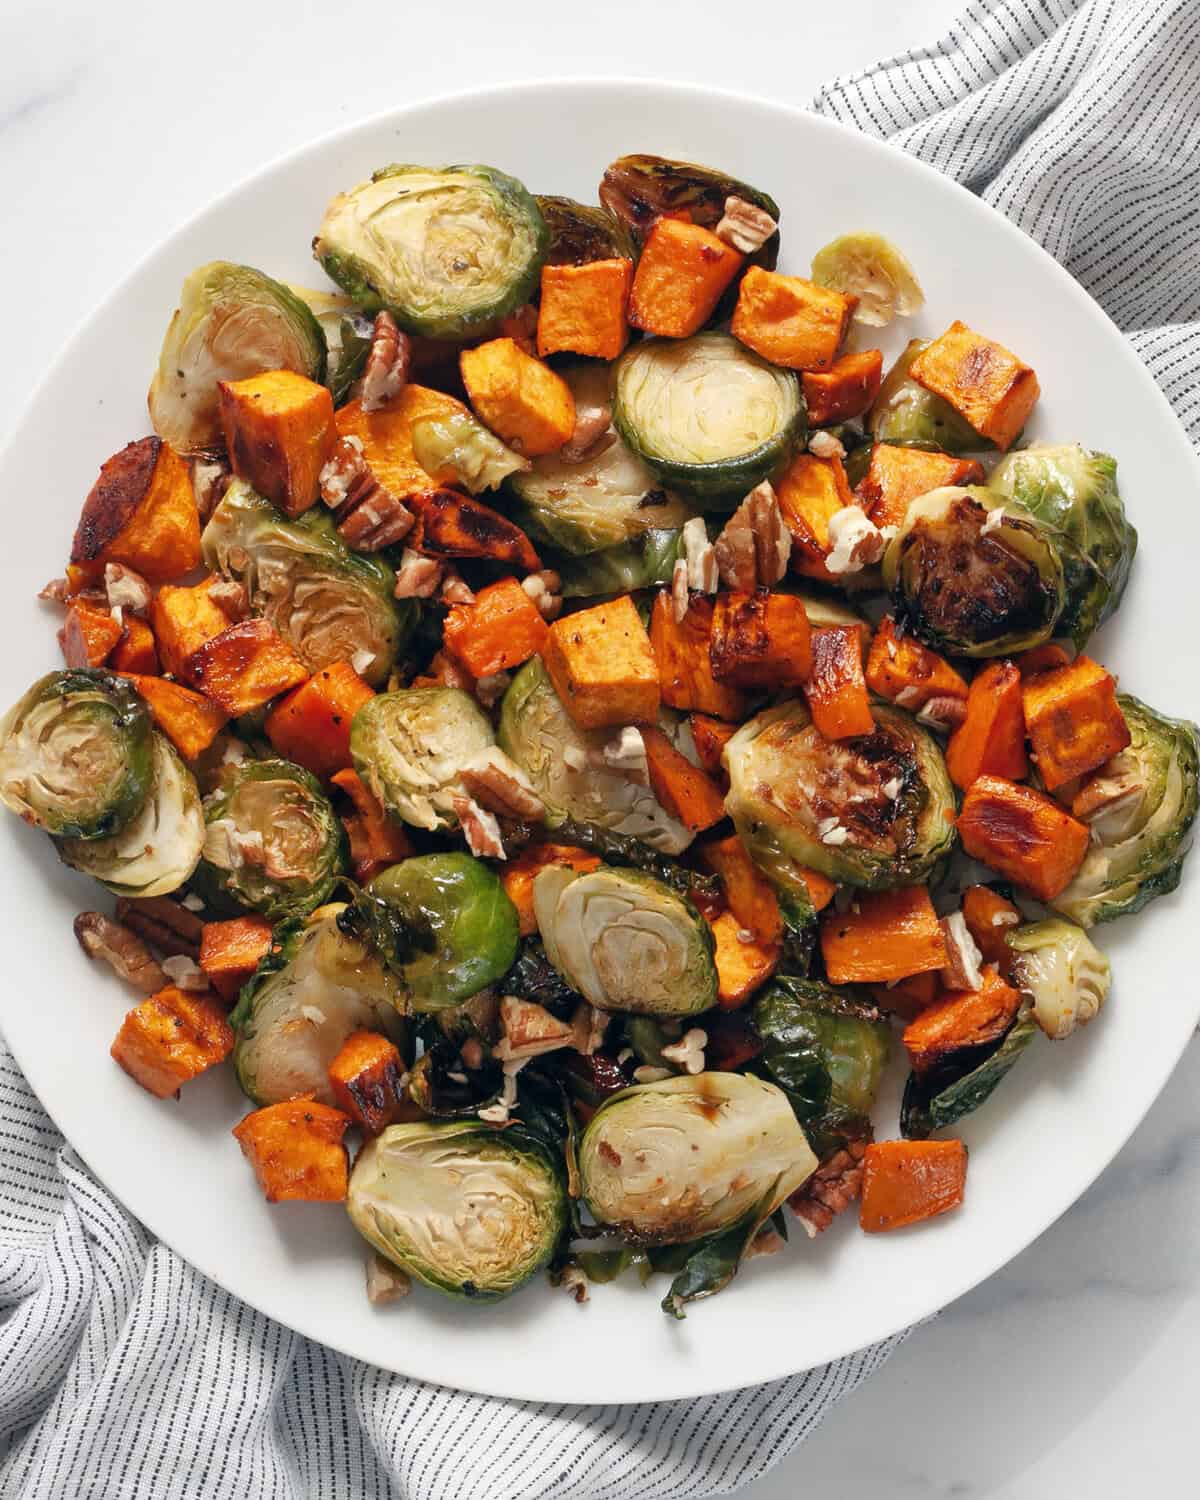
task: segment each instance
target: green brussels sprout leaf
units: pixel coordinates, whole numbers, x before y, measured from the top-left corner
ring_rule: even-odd
[[[1012,1068],[1038,1031],[1031,1002],[1024,1002],[1002,1040],[985,1048],[966,1048],[945,1066],[937,1068],[926,1078],[911,1073],[904,1093],[901,1111],[901,1134],[908,1139],[926,1139],[933,1131],[951,1126],[984,1104]]]

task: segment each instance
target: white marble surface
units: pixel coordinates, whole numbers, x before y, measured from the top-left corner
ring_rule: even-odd
[[[861,0],[853,7],[761,0],[745,15],[709,0],[610,0],[601,8],[534,0],[505,7],[464,0],[453,6],[345,2],[338,7],[222,0],[193,5],[6,0],[0,7],[0,165],[5,227],[1,248],[8,358],[0,362],[0,410],[13,414],[77,323],[141,254],[215,194],[283,152],[354,119],[410,100],[516,78],[634,75],[699,81],[804,103],[825,78],[940,35],[958,0]],[[1169,1494],[1195,1493],[1192,1429],[1200,1314],[1200,1048],[1194,1045],[1142,1129],[1083,1201],[1009,1268],[918,1332],[869,1386],[839,1408],[797,1455],[745,1494],[747,1500],[785,1500],[801,1491],[846,1500],[965,1496],[975,1500],[1128,1499],[1153,1478]],[[1029,1172],[1054,1171],[1054,1142],[1048,1141]],[[1142,996],[1151,1025],[1154,996]]]

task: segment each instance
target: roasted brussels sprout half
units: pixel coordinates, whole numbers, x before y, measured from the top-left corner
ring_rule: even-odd
[[[604,762],[603,750],[611,735],[604,731],[583,731],[576,726],[560,702],[540,657],[534,657],[517,673],[503,700],[498,735],[499,746],[524,770],[548,808],[552,824],[569,818],[635,837],[665,854],[679,854],[691,841],[691,832],[663,809],[648,786]]]
[[[370,881],[364,900],[350,908],[353,914],[364,918],[375,945],[402,985],[406,1006],[418,1012],[432,1012],[458,1006],[503,977],[516,960],[519,944],[519,918],[497,875],[482,862],[461,851],[411,857],[387,869]]]
[[[311,672],[340,661],[353,661],[359,674],[374,686],[385,679],[416,622],[419,608],[413,600],[394,600],[395,573],[382,558],[351,552],[338,536],[330,515],[316,509],[291,522],[243,481],[232,482],[202,533],[202,550],[206,565],[245,585],[253,614],[266,618],[291,645]]]
[[[632,345],[615,365],[613,411],[616,428],[630,448],[675,492],[707,508],[731,508],[790,455],[805,434],[805,411],[797,375],[768,364],[728,334],[709,331],[684,340],[653,338]]]
[[[1027,1002],[1021,1006],[1010,1028],[1000,1041],[983,1047],[966,1047],[926,1075],[910,1074],[901,1105],[901,1134],[908,1139],[925,1139],[936,1130],[950,1127],[985,1103],[1036,1036],[1039,1027],[1033,1018],[1031,1003]]]
[[[382,1255],[436,1291],[464,1300],[494,1302],[518,1289],[551,1259],[568,1225],[566,1187],[551,1155],[534,1136],[517,1124],[499,1132],[478,1121],[395,1124],[362,1148],[349,1181],[347,1209],[355,1228]]]
[[[712,931],[690,901],[653,876],[637,870],[602,867],[585,874],[553,865],[540,871],[534,882],[534,906],[546,953],[554,967],[592,1004],[602,1010],[666,1016],[691,1016],[713,1007],[718,997]]]
[[[535,200],[548,228],[549,242],[545,263],[552,265],[581,265],[595,261],[619,258],[634,259],[636,252],[632,237],[625,223],[604,207],[581,204],[570,198],[552,195],[536,195]]]
[[[377,695],[356,713],[351,730],[351,752],[355,768],[375,797],[393,815],[414,826],[431,830],[456,828],[459,824],[452,806],[453,799],[464,794],[458,775],[461,764],[494,743],[493,727],[475,700],[462,690],[451,688],[418,688]]]
[[[224,446],[218,411],[218,381],[234,381],[267,371],[289,369],[318,382],[325,378],[326,346],[322,329],[308,306],[287,287],[251,267],[219,261],[199,267],[183,282],[179,305],[168,327],[149,394],[150,418],[157,434],[179,453],[193,453]]]
[[[1035,445],[1006,455],[993,472],[988,487],[1019,502],[1055,538],[1062,556],[1066,599],[1057,633],[1070,637],[1078,648],[1119,607],[1137,547],[1137,533],[1127,519],[1117,486],[1117,463],[1112,457],[1074,445]]]
[[[731,783],[726,806],[751,856],[771,879],[790,860],[841,883],[872,889],[912,884],[923,881],[954,844],[956,801],[943,759],[935,741],[904,710],[874,703],[875,733],[839,741],[828,740],[817,731],[806,706],[798,700],[781,703],[749,720],[729,741],[724,756]]]
[[[315,776],[293,763],[278,758],[247,762],[231,770],[205,804],[204,855],[195,876],[204,898],[219,908],[257,911],[272,921],[305,915],[329,900],[346,865],[346,842],[343,827]]]
[[[129,823],[144,805],[153,779],[151,721],[143,701],[127,681],[98,669],[54,671],[39,679],[9,711],[0,725],[0,800],[11,811],[51,835],[101,840]]]
[[[631,154],[617,159],[606,170],[599,188],[599,199],[613,215],[631,231],[639,245],[662,214],[688,214],[693,222],[713,230],[724,216],[726,199],[733,195],[764,210],[777,222],[781,213],[774,198],[744,182],[703,165],[646,154]],[[751,259],[751,263],[773,269],[778,256],[779,238],[778,230]]]
[[[652,528],[680,528],[693,512],[661,487],[661,482],[615,433],[611,444],[596,446],[588,456],[571,463],[557,453],[538,457],[527,472],[513,475],[509,486],[520,502],[513,509],[513,518],[537,541],[571,555],[590,554],[631,542]],[[606,406],[609,400],[609,372],[606,365],[574,365],[563,371],[579,409]]]
[[[753,1022],[762,1040],[761,1064],[773,1082],[784,1090],[815,1147],[823,1155],[847,1135],[860,1135],[867,1126],[888,1055],[891,1033],[887,1019],[860,992],[836,989],[822,982],[781,976],[773,980],[754,1003]]]
[[[330,391],[336,408],[349,400],[351,386],[362,374],[372,345],[373,321],[360,312],[352,298],[342,294],[290,284],[287,288],[306,305],[315,317],[325,338],[327,355],[324,382]]]
[[[489,166],[463,165],[433,168],[416,165],[392,165],[331,200],[313,244],[314,254],[329,275],[369,312],[387,308],[407,332],[453,340],[483,329],[527,302],[536,288],[550,235],[535,201],[519,181]]]
[[[912,632],[939,650],[970,657],[998,656],[1040,645],[1053,635],[1065,605],[1063,563],[1054,537],[1019,504],[981,487],[940,487],[912,503],[883,557],[883,581],[896,600],[897,612]]]
[[[242,1091],[261,1106],[308,1094],[325,1104],[334,1104],[327,1071],[349,1034],[362,1029],[383,1032],[405,1051],[408,1027],[400,1012],[401,996],[398,983],[368,943],[344,930],[339,918],[344,909],[332,906],[307,924],[287,923],[277,929],[275,946],[243,989],[230,1019],[238,1035],[232,1059]]]
[[[562,598],[588,598],[604,595],[616,595],[670,583],[681,549],[682,529],[648,529],[628,542],[579,557],[544,553],[560,577]]]
[[[439,417],[429,417],[413,422],[411,432],[413,455],[419,465],[440,483],[460,484],[472,494],[499,487],[508,476],[530,469],[530,461],[509,448],[465,410],[449,412]]]
[[[1197,813],[1200,731],[1194,723],[1162,716],[1132,695],[1122,694],[1117,697],[1131,735],[1131,744],[1086,781],[1075,803],[1091,828],[1092,842],[1082,864],[1068,888],[1050,904],[1084,928],[1136,912],[1154,898],[1177,888],[1190,845],[1189,832]]]
[[[854,320],[869,327],[882,327],[891,323],[896,316],[912,316],[924,305],[924,295],[911,264],[899,249],[887,238],[876,233],[860,232],[840,236],[818,251],[812,262],[812,278],[817,284],[856,297],[858,301],[853,314]]]
[[[902,445],[935,448],[956,454],[985,450],[994,446],[974,431],[949,403],[926,389],[909,376],[909,370],[916,357],[927,347],[929,341],[913,340],[906,347],[886,376],[866,419],[867,428],[877,441]]]
[[[1110,989],[1111,973],[1109,962],[1080,926],[1055,918],[1023,925],[1008,934],[1006,941],[1013,954],[1009,971],[1011,980],[1032,1002],[1034,1019],[1051,1040],[1061,1039],[1096,1017]]]
[[[138,813],[114,834],[102,839],[65,839],[58,842],[59,855],[68,865],[94,877],[117,895],[146,898],[171,893],[188,880],[197,866],[204,840],[203,810],[195,780],[166,737],[154,731],[151,748],[153,774],[150,789]]]
[[[603,1104],[590,1121],[579,1142],[578,1161],[583,1198],[597,1222],[616,1230],[632,1243],[647,1245],[685,1243],[727,1228],[757,1207],[764,1219],[807,1179],[818,1164],[785,1093],[773,1084],[748,1074],[713,1072],[631,1087]]]

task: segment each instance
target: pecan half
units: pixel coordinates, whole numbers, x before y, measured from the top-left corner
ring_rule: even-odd
[[[89,959],[103,959],[117,975],[142,993],[153,994],[167,984],[166,975],[141,938],[127,926],[96,911],[86,911],[78,914],[74,921],[74,931],[77,941]]]
[[[406,547],[397,568],[394,594],[395,598],[432,598],[439,589],[443,574],[442,565],[434,559],[425,557]]]
[[[66,603],[70,595],[70,584],[66,577],[53,578],[40,590],[36,596],[39,600],[58,603]]]
[[[596,405],[577,405],[575,426],[572,436],[560,451],[560,457],[567,462],[579,462],[588,457],[598,456],[617,440],[612,428],[612,410],[608,402]]]
[[[792,537],[784,521],[774,490],[768,481],[764,481],[747,495],[727,522],[715,544],[715,556],[721,581],[731,589],[752,594],[758,587],[770,587],[785,576],[790,561]]]
[[[982,987],[983,977],[981,969],[982,954],[967,926],[964,913],[960,910],[940,920],[940,925],[948,963],[941,971],[942,982],[949,990],[976,991]]]
[[[169,897],[149,898],[119,898],[116,905],[116,918],[166,955],[182,954],[198,960],[204,924],[196,914]]]
[[[225,461],[199,456],[191,461],[191,478],[193,493],[201,523],[207,522],[216,508],[233,478],[231,467]]]
[[[523,770],[498,746],[490,746],[473,756],[459,768],[459,778],[468,793],[481,805],[499,816],[514,820],[540,821],[545,818],[546,807],[534,790]]]
[[[332,509],[339,534],[349,547],[359,551],[376,551],[400,541],[412,530],[416,519],[405,504],[381,485],[364,456],[361,440],[352,435],[338,438],[319,476],[321,499]]]
[[[363,412],[377,411],[401,392],[407,383],[412,349],[409,336],[400,330],[389,312],[382,310],[375,317],[372,335],[372,342],[361,381],[360,401]]]
[[[748,255],[756,253],[777,230],[778,225],[774,218],[763,209],[737,196],[730,196],[725,199],[724,212],[715,229],[716,236],[742,253]]]
[[[947,731],[955,729],[966,720],[966,699],[950,695],[936,695],[925,702],[917,713],[918,720],[936,729]]]
[[[873,1135],[869,1129],[862,1137],[851,1141],[820,1164],[812,1175],[787,1201],[809,1236],[813,1238],[832,1224],[834,1218],[857,1200],[861,1193],[865,1150]]]
[[[557,619],[563,606],[561,577],[555,570],[543,569],[537,572],[528,574],[522,581],[522,588],[533,601],[543,618],[549,622]]]
[[[474,603],[475,594],[453,566],[445,566],[439,593],[441,601],[449,605]]]
[[[459,821],[468,847],[476,857],[505,860],[506,856],[498,824],[494,814],[481,807],[471,796],[458,795],[450,797],[451,806]]]

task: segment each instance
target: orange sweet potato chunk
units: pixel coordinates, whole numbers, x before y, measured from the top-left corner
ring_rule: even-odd
[[[332,784],[346,794],[355,807],[355,823],[343,818],[350,836],[356,877],[365,882],[381,870],[414,854],[413,845],[405,832],[388,814],[354,769],[345,767],[331,777]]]
[[[1130,744],[1130,733],[1116,696],[1116,679],[1090,657],[1080,656],[1069,664],[1030,676],[1023,683],[1024,722],[1038,770],[1045,787],[1051,791],[1103,764]]]
[[[999,1040],[1009,1028],[1019,1008],[1021,995],[1001,978],[994,965],[983,968],[983,983],[977,991],[947,991],[941,999],[921,1012],[904,1030],[903,1043],[915,1073],[926,1073],[957,1051]]]
[[[511,338],[499,338],[463,351],[460,357],[461,375],[472,405],[480,420],[516,451],[530,457],[558,451],[573,434],[576,416],[574,398],[564,379],[546,365],[526,352]]]
[[[774,889],[751,858],[737,834],[718,839],[711,839],[697,847],[699,863],[721,878],[725,900],[740,929],[752,933],[757,940],[768,946],[777,945],[783,938],[783,919]]]
[[[70,563],[92,582],[102,576],[106,562],[123,563],[153,582],[163,582],[186,574],[200,563],[200,525],[189,469],[183,459],[157,437],[146,437],[130,444],[106,461],[84,504],[73,542]]]
[[[930,391],[948,401],[970,426],[1002,451],[1007,449],[1021,432],[1041,393],[1035,371],[1003,346],[976,333],[960,321],[955,321],[946,332],[920,352],[910,366],[911,377]]]
[[[655,224],[645,242],[634,276],[629,305],[629,322],[648,333],[675,338],[689,337],[699,331],[712,315],[721,297],[743,264],[744,257],[707,228],[682,220],[664,217]]]
[[[97,667],[104,664],[122,639],[123,628],[107,609],[94,606],[81,599],[76,599],[68,607],[64,622],[57,635],[66,665],[76,668]]]
[[[187,662],[202,644],[229,628],[229,618],[210,598],[209,589],[215,579],[210,577],[194,587],[163,586],[155,596],[151,611],[151,622],[158,645],[163,671],[177,677],[186,677]]]
[[[559,698],[575,723],[585,729],[655,723],[661,698],[658,665],[633,600],[627,595],[560,619],[551,626],[541,655]]]
[[[404,1107],[405,1093],[403,1083],[404,1063],[398,1048],[390,1039],[379,1033],[362,1030],[350,1034],[330,1065],[329,1075],[332,1092],[337,1105],[352,1121],[368,1134],[376,1135],[399,1118]]]
[[[730,331],[743,343],[771,363],[802,371],[823,371],[832,366],[844,340],[858,298],[824,288],[808,280],[751,266],[743,277]]]
[[[964,1199],[967,1162],[967,1149],[961,1140],[894,1140],[870,1144],[865,1151],[859,1226],[868,1233],[878,1233],[902,1228],[942,1214],[960,1205]]]
[[[966,853],[1024,888],[1043,901],[1051,901],[1068,886],[1086,855],[1089,842],[1089,829],[1050,798],[1032,788],[986,774],[975,780],[966,793],[957,823],[960,841]]]
[[[725,816],[724,797],[719,787],[705,771],[695,766],[671,744],[665,733],[656,727],[644,726],[641,731],[646,753],[651,787],[657,799],[667,812],[693,833],[699,833],[721,821]]]
[[[397,395],[373,412],[363,412],[359,399],[349,402],[335,412],[335,426],[338,437],[355,437],[362,443],[364,457],[381,485],[399,499],[406,500],[433,487],[435,481],[415,460],[412,443],[412,428],[416,422],[426,419],[443,419],[468,410],[460,401],[442,392],[411,382]]]
[[[355,713],[376,694],[348,662],[336,662],[317,671],[307,681],[291,691],[272,709],[265,722],[266,737],[280,755],[304,767],[317,776],[326,777],[351,765],[350,730]]]
[[[245,1116],[232,1131],[252,1167],[268,1202],[297,1201],[337,1202],[345,1200],[348,1181],[348,1161],[342,1138],[351,1121],[344,1112],[305,1097],[263,1107]]]
[[[318,477],[337,439],[332,398],[329,389],[291,370],[282,369],[257,374],[238,381],[218,383],[220,417],[233,472],[289,516],[297,516],[315,504],[319,498]]]
[[[873,447],[867,472],[856,488],[856,493],[864,504],[872,521],[880,528],[901,525],[912,501],[936,488],[982,484],[985,478],[983,467],[975,460],[877,442]]]
[[[854,907],[843,913],[828,910],[821,920],[820,941],[828,978],[834,984],[865,982],[878,984],[944,968],[948,962],[941,928],[927,889],[923,885],[859,894]]]
[[[792,535],[793,545],[791,567],[797,573],[826,581],[839,581],[826,569],[825,562],[830,553],[829,522],[838,511],[855,503],[841,460],[836,457],[825,459],[809,453],[800,453],[794,458],[786,471],[775,483],[776,496],[784,521]]]
[[[878,393],[882,377],[882,352],[876,349],[841,356],[825,371],[805,371],[802,376],[802,385],[807,407],[808,422],[812,427],[848,421],[861,415],[870,407]]]
[[[566,352],[613,361],[623,350],[630,336],[627,315],[633,272],[632,262],[622,257],[573,265],[549,265],[543,266],[537,324],[537,353],[541,357]]]
[[[709,648],[712,673],[717,682],[752,690],[775,690],[802,684],[808,679],[812,664],[811,629],[803,601],[795,596],[758,590],[754,593],[724,592],[717,596],[713,616]]]
[[[731,686],[717,682],[713,674],[710,651],[714,610],[713,602],[704,596],[694,596],[682,621],[676,621],[671,592],[663,589],[656,597],[651,614],[650,640],[658,671],[663,703],[672,708],[706,714],[725,720],[741,720],[749,712],[747,696]]]
[[[473,603],[452,606],[443,624],[443,647],[477,679],[519,666],[541,651],[545,645],[548,627],[534,602],[515,578],[507,578],[479,590]]]
[[[260,961],[271,947],[272,926],[265,918],[255,913],[227,920],[205,922],[201,935],[199,965],[208,977],[210,983],[226,1002],[234,1002],[242,986],[254,973]]]
[[[815,726],[826,739],[841,739],[873,733],[874,725],[863,667],[860,629],[853,625],[821,627],[812,633],[812,667],[804,686],[805,697]]]
[[[448,488],[435,488],[409,497],[409,505],[416,513],[419,522],[406,544],[433,557],[460,559],[485,559],[502,563],[523,573],[540,570],[540,558],[525,532],[490,506]]]
[[[520,936],[532,936],[538,931],[533,900],[533,882],[542,869],[558,865],[584,874],[598,868],[601,862],[598,857],[585,850],[573,846],[554,843],[533,843],[525,847],[516,857],[505,864],[500,878],[505,891],[518,913]]]
[[[909,635],[898,635],[893,617],[887,615],[880,623],[869,651],[866,672],[867,687],[878,696],[917,712],[932,698],[944,696],[967,699],[968,685],[944,658]]]
[[[167,679],[151,675],[129,674],[132,683],[147,705],[156,725],[168,736],[185,760],[194,760],[208,748],[228,720],[228,714],[204,696]]]
[[[198,647],[187,659],[184,675],[231,717],[242,716],[308,679],[309,673],[293,650],[265,619],[249,619],[230,626]]]
[[[183,991],[168,985],[128,1012],[112,1045],[111,1056],[138,1083],[155,1097],[166,1098],[175,1093],[183,1084],[224,1059],[232,1050],[235,1038],[222,1008],[211,995]]]
[[[698,757],[704,769],[719,780],[725,775],[722,758],[725,746],[736,732],[738,727],[705,714],[693,713],[689,717],[689,724]]]
[[[962,896],[962,911],[966,925],[985,962],[995,964],[1001,973],[1005,973],[1012,952],[1005,937],[1019,925],[1021,915],[1014,904],[986,886],[977,885],[968,888]]]
[[[942,991],[939,974],[931,970],[886,984],[875,986],[872,991],[874,1001],[879,1008],[906,1021],[911,1021],[938,999]]]
[[[947,769],[956,785],[966,790],[982,775],[998,776],[1013,781],[1021,780],[1028,772],[1025,748],[1025,726],[1020,672],[1011,661],[996,661],[986,665],[973,680],[968,691],[965,721],[950,735],[946,755]]]
[[[159,662],[155,638],[152,630],[146,622],[138,617],[127,614],[123,623],[125,633],[111,654],[110,664],[115,672],[131,674],[154,675],[159,672]]]
[[[746,932],[733,912],[727,909],[709,920],[714,939],[714,958],[718,979],[718,1002],[722,1009],[735,1009],[745,1005],[759,988],[771,978],[779,962],[782,950],[779,943],[765,942],[755,937],[746,940]]]

